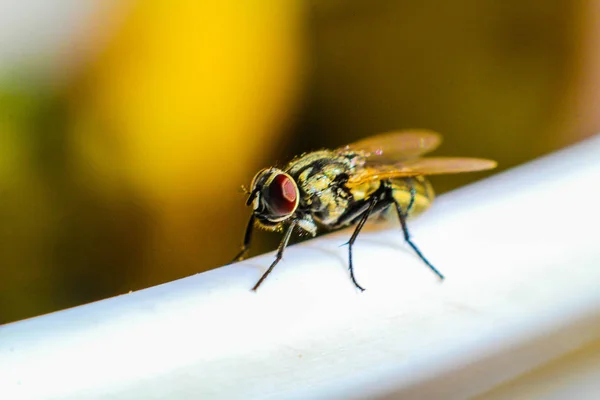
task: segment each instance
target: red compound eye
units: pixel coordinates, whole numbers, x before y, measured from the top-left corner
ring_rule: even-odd
[[[296,186],[290,177],[284,174],[278,174],[269,186],[269,204],[272,210],[278,215],[287,215],[293,213],[296,207],[298,194]]]

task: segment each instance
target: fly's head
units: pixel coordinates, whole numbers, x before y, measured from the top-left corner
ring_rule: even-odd
[[[279,169],[275,168],[268,168],[260,171],[255,175],[252,181],[247,202],[247,206],[252,206],[254,215],[260,226],[266,229],[275,230],[279,228],[283,222],[292,217],[298,206],[300,194],[296,183],[291,176]]]

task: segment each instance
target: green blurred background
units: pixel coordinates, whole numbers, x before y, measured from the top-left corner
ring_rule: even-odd
[[[495,158],[504,169],[565,146],[600,130],[600,2],[543,0],[511,2],[492,0],[424,1],[420,0],[231,1],[148,1],[52,0],[34,5],[16,0],[6,1],[0,19],[0,323],[18,320],[165,282],[223,265],[237,252],[248,214],[239,185],[248,184],[257,169],[314,148],[333,147],[385,130],[420,127],[440,131],[446,140],[438,154]],[[487,175],[483,173],[434,179],[438,194]],[[253,254],[272,249],[279,236],[259,232]]]

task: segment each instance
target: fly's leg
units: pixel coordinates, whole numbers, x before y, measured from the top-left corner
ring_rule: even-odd
[[[355,229],[348,243],[349,259],[349,270],[352,281],[356,287],[362,291],[366,290],[358,284],[355,278],[354,274],[352,258],[352,247],[358,235],[368,219],[370,215],[373,211],[377,202],[377,198],[373,197],[369,206],[362,216]]]
[[[278,247],[276,258],[267,270],[251,290],[256,291],[261,284],[271,272],[276,265],[278,264],[282,257],[284,250],[287,246],[297,222],[293,221],[288,228],[283,238]]]
[[[444,276],[426,259],[416,245],[412,241],[409,233],[407,228],[406,221],[407,213],[403,212],[399,203],[394,200],[395,207],[400,221],[404,236],[405,241],[407,242],[423,262],[442,280],[444,279]],[[414,193],[411,189],[411,200],[409,206],[414,202]]]
[[[243,242],[242,247],[240,251],[232,261],[232,263],[234,262],[243,260],[246,256],[250,248],[252,238],[252,234],[254,226],[254,216],[252,213],[249,220],[246,228]]]
[[[410,198],[410,200],[406,210],[405,217],[406,219],[407,217],[411,211],[414,205],[416,197],[416,190],[413,184],[412,183],[412,179],[410,178],[406,178],[406,181],[409,186]]]

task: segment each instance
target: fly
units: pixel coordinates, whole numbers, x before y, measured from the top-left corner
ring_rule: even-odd
[[[356,225],[348,243],[349,276],[357,289],[365,290],[355,279],[352,258],[352,248],[362,228],[370,217],[382,216],[389,211],[395,212],[399,220],[405,240],[420,258],[441,280],[444,276],[427,260],[411,239],[406,222],[407,218],[420,214],[429,207],[434,198],[434,192],[425,175],[447,174],[488,170],[496,167],[496,161],[476,158],[440,157],[421,157],[437,148],[441,142],[441,135],[427,130],[407,130],[379,134],[333,150],[323,150],[307,153],[293,159],[282,169],[273,167],[260,170],[253,178],[246,203],[253,210],[247,225],[241,249],[233,261],[243,260],[249,251],[254,227],[275,231],[284,232],[275,259],[251,290],[256,290],[280,261],[295,229],[303,231],[315,236],[320,228],[334,230],[347,226]]]

